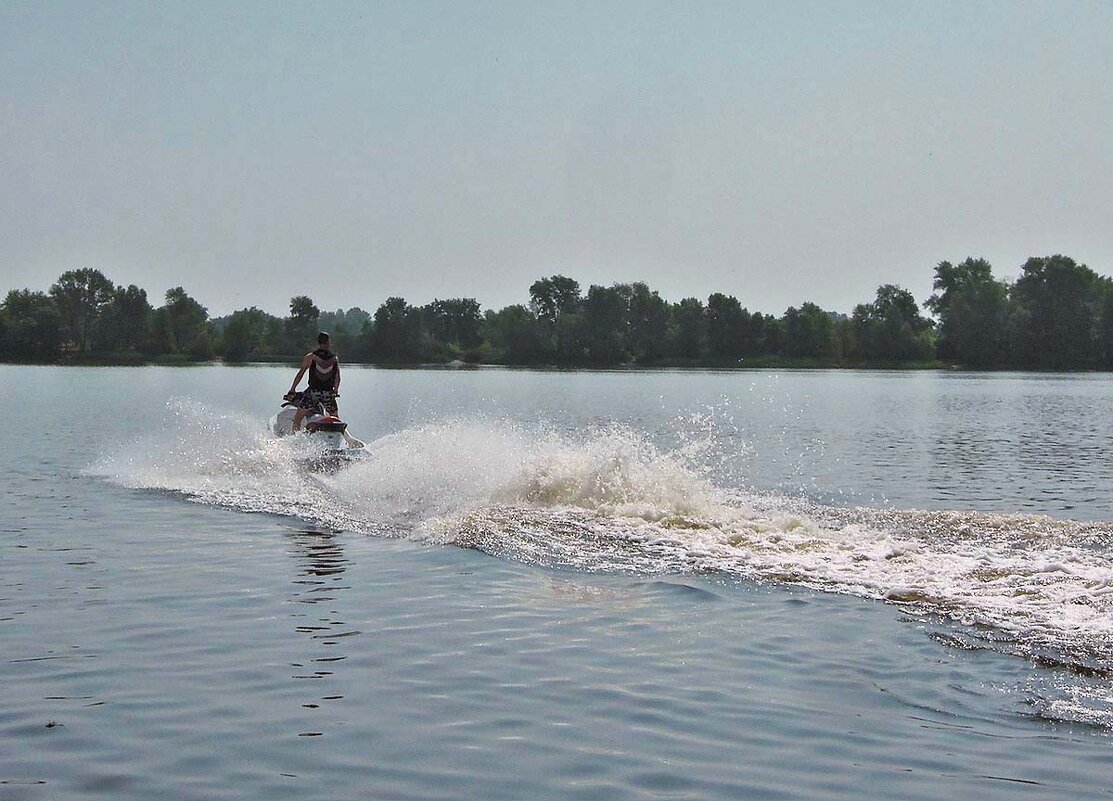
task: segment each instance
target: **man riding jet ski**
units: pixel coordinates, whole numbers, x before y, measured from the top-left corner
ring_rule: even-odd
[[[305,356],[288,393],[284,397],[284,408],[274,420],[274,433],[279,436],[299,432],[304,421],[309,434],[321,434],[327,447],[341,449],[340,440],[344,439],[349,449],[362,448],[365,444],[346,433],[347,425],[339,418],[336,400],[340,382],[340,369],[338,357],[329,349],[330,339],[328,332],[320,332],[317,339],[319,347]],[[308,388],[300,392],[296,391],[298,383],[308,371]]]
[[[320,332],[317,338],[318,348],[305,355],[286,397],[294,396],[301,378],[308,372],[308,386],[299,399],[299,405],[293,421],[293,431],[298,431],[305,416],[318,406],[322,406],[329,415],[338,416],[337,398],[340,384],[340,367],[338,357],[329,349],[330,337],[327,332]]]

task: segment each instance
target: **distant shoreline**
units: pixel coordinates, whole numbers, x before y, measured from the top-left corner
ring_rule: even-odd
[[[164,306],[154,308],[138,285],[118,286],[97,269],[64,271],[48,291],[11,290],[0,306],[0,360],[95,366],[184,365],[223,359],[230,363],[294,363],[327,330],[327,345],[349,363],[396,367],[464,364],[518,366],[545,369],[747,369],[1022,370],[1031,372],[1113,370],[1113,281],[1061,254],[1027,259],[1014,284],[994,278],[989,262],[971,257],[957,265],[944,261],[935,266],[935,293],[923,303],[938,319],[925,317],[912,293],[893,284],[879,285],[874,301],[857,305],[850,316],[825,310],[808,301],[778,316],[748,311],[736,297],[714,291],[705,302],[693,296],[672,304],[643,282],[590,286],[585,296],[577,281],[561,274],[539,279],[529,287],[529,302],[483,311],[476,299],[456,296],[415,307],[400,297],[388,297],[373,314],[359,307],[323,313],[307,295],[291,297],[290,316],[279,318],[251,306],[216,320],[180,286],[166,291]]]
[[[1112,371],[1095,369],[1042,369],[1013,367],[977,368],[939,361],[890,363],[827,364],[801,359],[755,359],[738,364],[727,364],[711,362],[679,363],[664,361],[659,363],[600,366],[587,364],[516,364],[465,362],[343,362],[344,366],[396,370],[480,370],[499,369],[544,372],[609,372],[702,371],[741,372],[763,370],[906,372],[932,372],[1013,373],[1042,374],[1069,373],[1108,373]],[[0,360],[0,365],[13,366],[92,368],[106,367],[201,367],[208,366],[243,367],[276,366],[297,369],[298,359],[253,360],[242,362],[231,362],[218,358],[200,360],[167,359],[145,360],[82,359],[46,361],[14,361]]]

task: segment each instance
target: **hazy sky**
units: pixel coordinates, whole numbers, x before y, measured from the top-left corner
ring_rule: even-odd
[[[180,284],[217,316],[252,304],[283,315],[293,294],[309,294],[323,310],[358,305],[372,312],[389,294],[422,304],[436,297],[473,296],[488,308],[526,301],[533,279],[560,272],[587,284],[643,280],[670,300],[727,291],[751,309],[777,314],[808,299],[837,312],[871,299],[880,283],[897,283],[926,298],[936,262],[984,255],[1002,277],[1014,277],[1027,256],[1065,252],[1103,274],[1113,274],[1113,2],[767,2],[679,3],[59,2],[0,1],[0,288],[47,288],[63,269],[94,266],[118,283],[138,283],[158,306],[166,289]]]

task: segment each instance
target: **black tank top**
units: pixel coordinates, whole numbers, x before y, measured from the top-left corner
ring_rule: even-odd
[[[338,361],[335,355],[329,349],[319,348],[312,353],[313,358],[308,375],[308,385],[311,390],[332,390],[334,387]]]

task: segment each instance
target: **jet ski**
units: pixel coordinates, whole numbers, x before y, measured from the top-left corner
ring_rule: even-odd
[[[302,429],[299,433],[292,430],[296,412],[299,407],[302,393],[296,392],[285,396],[280,410],[271,422],[272,431],[275,436],[282,437],[303,433],[310,438],[311,452],[302,461],[311,467],[328,469],[341,467],[348,459],[365,456],[364,443],[347,433],[347,423],[339,418],[328,414],[321,404],[311,409],[302,421]]]

